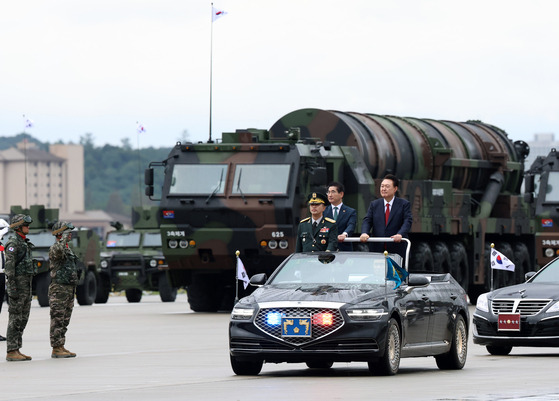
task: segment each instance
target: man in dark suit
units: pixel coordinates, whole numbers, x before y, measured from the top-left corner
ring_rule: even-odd
[[[328,190],[327,194],[330,205],[324,210],[324,216],[335,220],[338,227],[338,249],[341,251],[352,251],[353,249],[352,243],[347,243],[341,242],[346,238],[352,235],[356,226],[356,217],[357,217],[355,209],[345,205],[343,202],[344,190],[344,185],[338,182],[333,182],[328,185]]]
[[[311,217],[306,218],[301,221],[298,227],[296,247],[296,252],[337,251],[337,241],[338,229],[335,221],[322,215],[326,207],[327,197],[320,193],[313,193],[309,196],[308,201]]]
[[[396,253],[404,258],[406,250],[406,243],[400,244],[401,240],[408,237],[408,233],[411,228],[413,218],[412,217],[410,203],[406,200],[395,196],[398,189],[399,180],[393,175],[389,174],[384,177],[380,189],[381,199],[377,199],[371,202],[366,215],[363,220],[360,239],[362,242],[366,242],[371,232],[374,237],[391,237],[395,243],[371,243],[371,250],[375,252],[382,252],[386,249],[390,253]]]

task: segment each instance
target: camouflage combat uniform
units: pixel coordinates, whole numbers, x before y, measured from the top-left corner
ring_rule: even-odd
[[[32,251],[33,245],[26,236],[17,232],[10,237],[5,247],[5,270],[7,289],[9,308],[9,319],[7,331],[7,352],[19,350],[22,346],[22,338],[23,332],[28,322],[32,297],[32,281],[35,269],[32,257]]]
[[[65,343],[65,334],[67,331],[74,305],[74,299],[76,286],[78,281],[77,266],[78,259],[71,249],[68,245],[68,233],[64,233],[60,241],[55,242],[50,248],[49,252],[51,283],[49,286],[49,300],[51,321],[50,324],[50,343],[53,348],[59,347],[63,347]]]

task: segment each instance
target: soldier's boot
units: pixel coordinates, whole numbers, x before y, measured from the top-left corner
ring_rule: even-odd
[[[73,356],[68,352],[61,346],[57,347],[53,347],[53,348],[51,356],[53,358],[69,358]]]
[[[32,357],[24,354],[22,353],[20,352],[22,351],[17,350],[16,352],[20,355],[24,357],[27,360],[32,360]]]
[[[70,357],[76,357],[76,353],[74,353],[70,351],[63,346],[62,345],[63,350],[70,354]]]
[[[15,350],[7,352],[6,359],[8,361],[23,361],[27,360],[24,356],[19,354],[18,350]]]

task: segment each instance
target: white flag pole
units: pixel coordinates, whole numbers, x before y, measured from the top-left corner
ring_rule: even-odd
[[[240,251],[238,250],[234,253],[236,254],[236,258],[235,277],[235,284],[236,282],[235,289],[235,298],[234,303],[235,305],[238,301],[239,300],[238,295],[238,280],[239,282],[238,275],[239,261]]]
[[[493,273],[494,275],[494,270],[491,265],[491,253],[490,253],[489,267],[491,271],[491,291],[495,290],[494,289],[494,280]],[[492,252],[495,246],[494,243],[491,243],[491,251]]]

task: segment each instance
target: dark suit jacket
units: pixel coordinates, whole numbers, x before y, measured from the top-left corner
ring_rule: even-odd
[[[411,228],[413,218],[412,217],[410,203],[406,200],[401,198],[395,197],[389,217],[388,224],[385,226],[385,215],[384,198],[377,199],[370,204],[366,215],[363,220],[361,231],[373,237],[390,237],[394,235],[399,234],[408,239],[408,233]],[[390,253],[396,253],[404,258],[406,250],[407,244],[404,242],[400,243],[386,243],[386,250]],[[383,252],[385,248],[385,243],[371,243],[371,250],[374,252]]]
[[[350,236],[354,233],[356,225],[356,210],[344,204],[342,204],[341,210],[338,210],[338,217],[336,221],[338,228],[338,234],[345,232]],[[352,243],[338,242],[338,249],[341,251],[352,251],[353,249]],[[325,210],[323,214],[326,217],[333,218],[333,208],[330,204]]]

